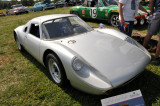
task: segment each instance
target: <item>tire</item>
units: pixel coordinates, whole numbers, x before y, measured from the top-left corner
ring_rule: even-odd
[[[15,13],[15,15],[19,15],[19,13]]]
[[[44,6],[42,9],[42,11],[46,10]]]
[[[145,20],[142,18],[139,19],[139,23],[142,27],[145,23]]]
[[[67,83],[67,79],[66,76],[62,63],[60,61],[54,54],[51,53],[47,55],[46,59],[46,63],[48,71],[53,82],[59,86],[62,87]]]
[[[112,26],[117,27],[118,27],[118,22],[119,18],[118,14],[114,14],[116,13],[112,14],[110,17],[110,20],[109,21]]]
[[[74,11],[71,13],[76,15],[79,16],[79,15],[77,11]]]
[[[17,44],[18,50],[22,52],[24,51],[24,49],[22,45],[21,45],[17,36],[16,34],[15,36],[15,40]]]

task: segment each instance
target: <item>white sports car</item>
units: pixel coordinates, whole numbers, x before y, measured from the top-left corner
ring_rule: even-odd
[[[31,20],[25,25],[20,26],[14,30],[14,36],[17,43],[18,48],[21,52],[24,48],[27,51],[43,65],[47,68],[54,82],[59,86],[63,86],[69,82],[74,87],[82,91],[92,94],[104,94],[108,91],[112,89],[122,85],[133,79],[143,71],[145,67],[150,61],[151,57],[147,50],[134,40],[126,35],[118,31],[111,29],[100,28],[94,29],[87,24],[76,15],[66,14],[56,14],[54,15],[50,15],[38,17]]]

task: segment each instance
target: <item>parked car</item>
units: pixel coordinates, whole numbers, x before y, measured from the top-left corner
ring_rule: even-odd
[[[13,5],[12,4],[11,9],[7,9],[6,13],[9,15],[17,15],[23,13],[28,13],[28,7],[24,6],[21,4],[15,4],[17,5]]]
[[[40,11],[50,9],[56,8],[55,4],[53,3],[47,3],[40,2],[36,3],[33,7],[30,7],[30,11],[34,11],[35,12],[36,11]]]
[[[118,23],[117,23],[119,19],[118,6],[118,1],[116,0],[86,0],[88,1],[84,1],[83,5],[79,6],[76,6],[72,7],[70,12],[71,14],[75,14],[81,17],[82,18],[92,19],[101,20],[107,21],[109,23],[113,26],[117,27],[118,25]],[[144,6],[144,8],[149,9],[149,7]]]
[[[147,50],[141,45],[137,42],[128,36],[116,30],[112,29],[99,28],[95,29],[91,27],[80,18],[78,16],[70,14],[56,14],[52,15],[48,15],[35,18],[30,21],[24,25],[17,27],[14,31],[14,37],[18,47],[20,51],[26,50],[44,66],[47,68],[52,80],[59,86],[63,86],[69,82],[74,87],[82,91],[92,94],[104,94],[108,91],[112,89],[120,86],[130,81],[143,72],[143,71],[146,66],[150,61],[151,57]]]
[[[65,1],[57,1],[55,4],[56,7],[64,7],[66,3]]]
[[[66,5],[69,6],[75,6],[76,4],[76,0],[65,0]]]
[[[148,22],[147,20],[147,16],[148,14],[140,10],[139,9],[137,16],[136,16],[134,21],[134,25],[143,25]]]

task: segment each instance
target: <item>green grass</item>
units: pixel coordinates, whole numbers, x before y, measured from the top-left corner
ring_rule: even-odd
[[[0,17],[0,74],[0,105],[55,105],[60,106],[66,105],[70,106],[71,105],[96,106],[101,105],[100,100],[109,97],[128,92],[135,90],[140,89],[144,98],[145,102],[148,106],[160,106],[160,70],[159,63],[151,62],[146,68],[142,75],[137,78],[129,84],[125,86],[118,88],[114,90],[108,95],[98,96],[86,94],[73,88],[73,87],[69,86],[61,88],[54,84],[49,78],[45,68],[34,59],[31,55],[26,52],[22,53],[18,51],[17,46],[14,40],[13,34],[13,30],[17,27],[24,24],[32,18],[44,15],[53,14],[68,14],[71,8],[68,7],[62,7],[64,8],[59,8],[51,10],[35,12],[31,12],[28,14],[17,15],[2,17]],[[100,22],[86,22],[92,26],[98,27]],[[135,31],[146,33],[146,29],[139,27]],[[104,27],[113,28],[106,23]]]

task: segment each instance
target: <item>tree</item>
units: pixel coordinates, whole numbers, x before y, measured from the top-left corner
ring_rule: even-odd
[[[11,0],[11,4],[14,5],[18,3],[18,1],[16,0]]]
[[[0,0],[0,9],[3,9],[3,5],[4,5],[2,1]]]
[[[33,6],[34,4],[34,0],[29,0],[28,3],[29,3],[28,6]]]
[[[21,4],[25,6],[27,6],[28,3],[27,0],[21,0]]]

